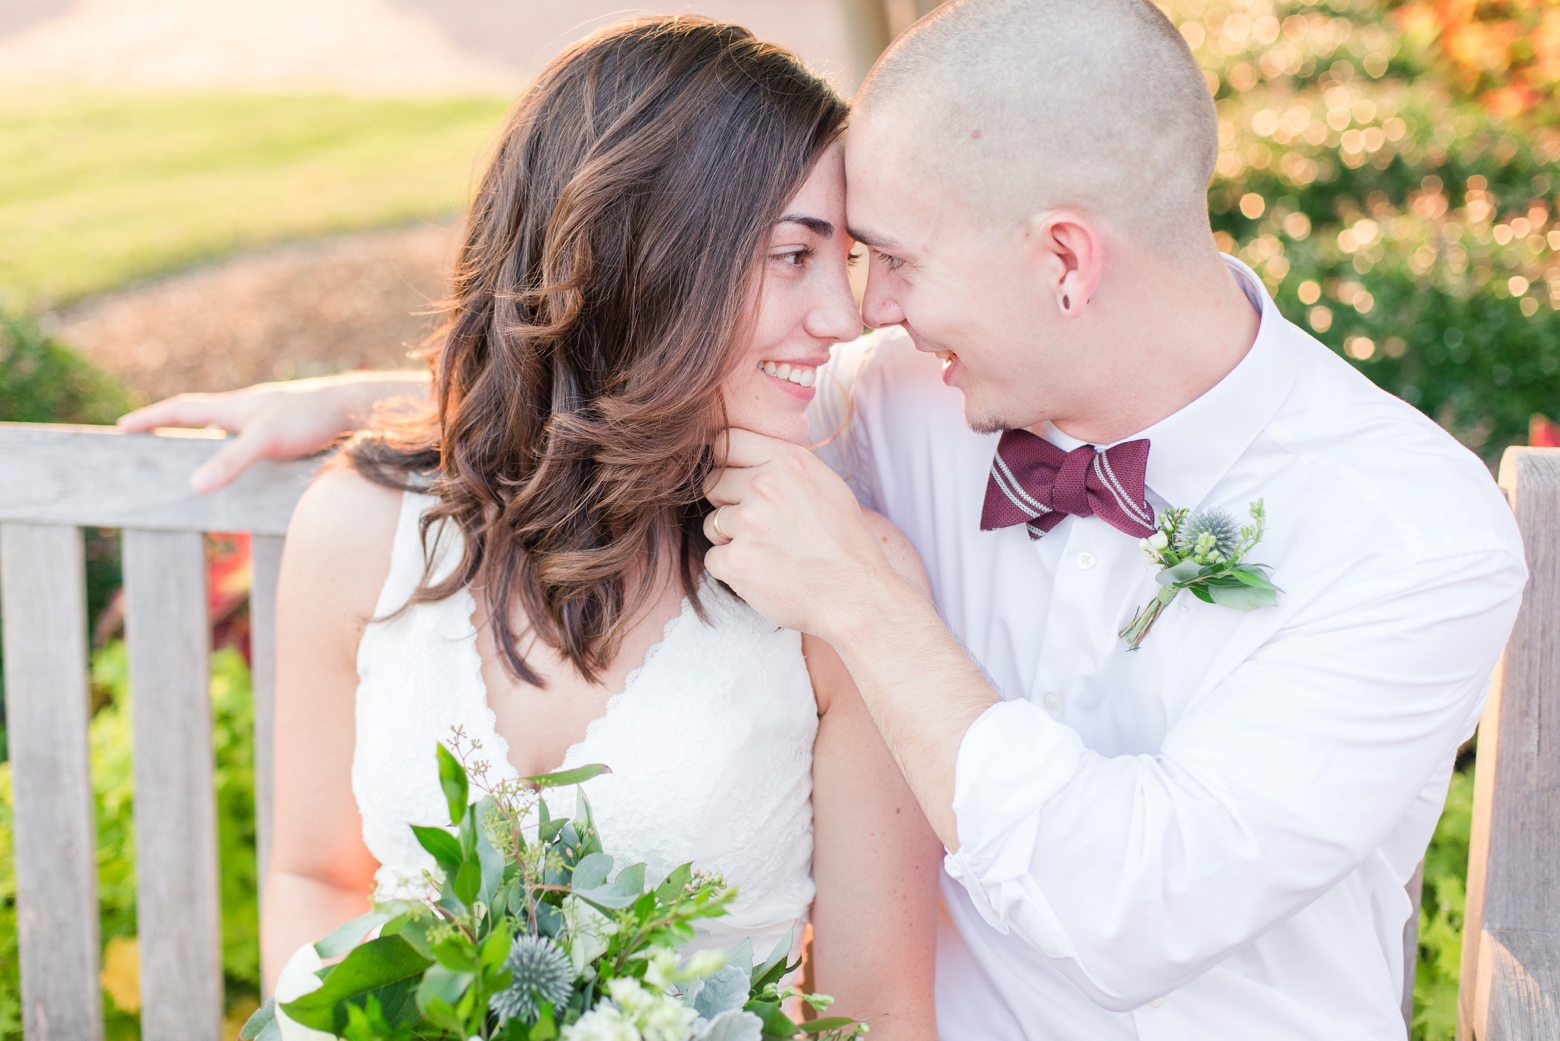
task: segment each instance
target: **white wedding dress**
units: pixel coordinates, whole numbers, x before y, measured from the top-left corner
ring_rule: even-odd
[[[688,600],[581,741],[569,748],[558,770],[599,762],[613,770],[585,784],[604,850],[622,867],[643,861],[652,880],[685,863],[721,875],[738,890],[727,916],[700,922],[694,947],[731,949],[747,939],[760,960],[790,934],[797,944],[813,897],[811,771],[818,712],[797,632],[775,628],[723,587],[706,577],[699,591],[709,622],[701,622]],[[490,783],[517,777],[487,701],[469,592],[400,610],[425,575],[420,518],[436,499],[410,492],[403,496],[389,573],[359,647],[353,789],[362,816],[365,844],[379,862],[375,891],[382,900],[420,888],[433,859],[416,841],[409,826],[445,824],[449,813],[437,776],[435,747],[457,727],[480,744]],[[440,524],[428,532],[434,581],[450,574],[460,560],[464,542],[455,526]],[[296,954],[277,983],[279,1003],[314,988],[312,946]],[[573,814],[574,788],[546,795],[553,818]],[[284,1022],[284,1037],[323,1036]]]

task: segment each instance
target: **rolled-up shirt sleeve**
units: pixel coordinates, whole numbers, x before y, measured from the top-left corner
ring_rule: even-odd
[[[1364,578],[1357,573],[1312,598],[1176,720],[1157,754],[1107,757],[1087,749],[1077,734],[1028,701],[1005,702],[989,709],[966,733],[957,758],[954,804],[960,845],[945,865],[994,929],[1016,933],[1057,963],[1097,1004],[1127,1010],[1180,986],[1328,891],[1380,846],[1444,760],[1477,723],[1489,677],[1514,621],[1526,575],[1523,562],[1506,553],[1482,552],[1414,564]]]

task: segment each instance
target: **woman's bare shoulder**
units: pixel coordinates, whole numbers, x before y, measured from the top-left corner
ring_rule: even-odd
[[[355,615],[370,616],[389,571],[393,545],[400,515],[403,493],[368,480],[349,466],[329,466],[318,475],[298,503],[289,526],[284,559],[283,581],[321,606],[346,607]]]
[[[863,515],[869,529],[878,540],[890,564],[898,574],[924,595],[931,597],[931,591],[925,568],[914,546],[903,532],[887,517],[873,510],[863,508]]]

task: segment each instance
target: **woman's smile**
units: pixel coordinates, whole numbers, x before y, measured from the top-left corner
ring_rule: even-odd
[[[784,392],[804,401],[810,401],[817,392],[813,389],[816,381],[818,368],[828,360],[817,361],[809,360],[793,362],[766,360],[759,363],[759,368]]]

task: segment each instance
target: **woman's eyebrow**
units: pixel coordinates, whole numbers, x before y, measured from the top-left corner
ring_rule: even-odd
[[[778,223],[795,223],[806,227],[821,237],[826,238],[832,237],[835,229],[832,223],[826,220],[816,217],[798,214],[788,214],[779,219]]]

